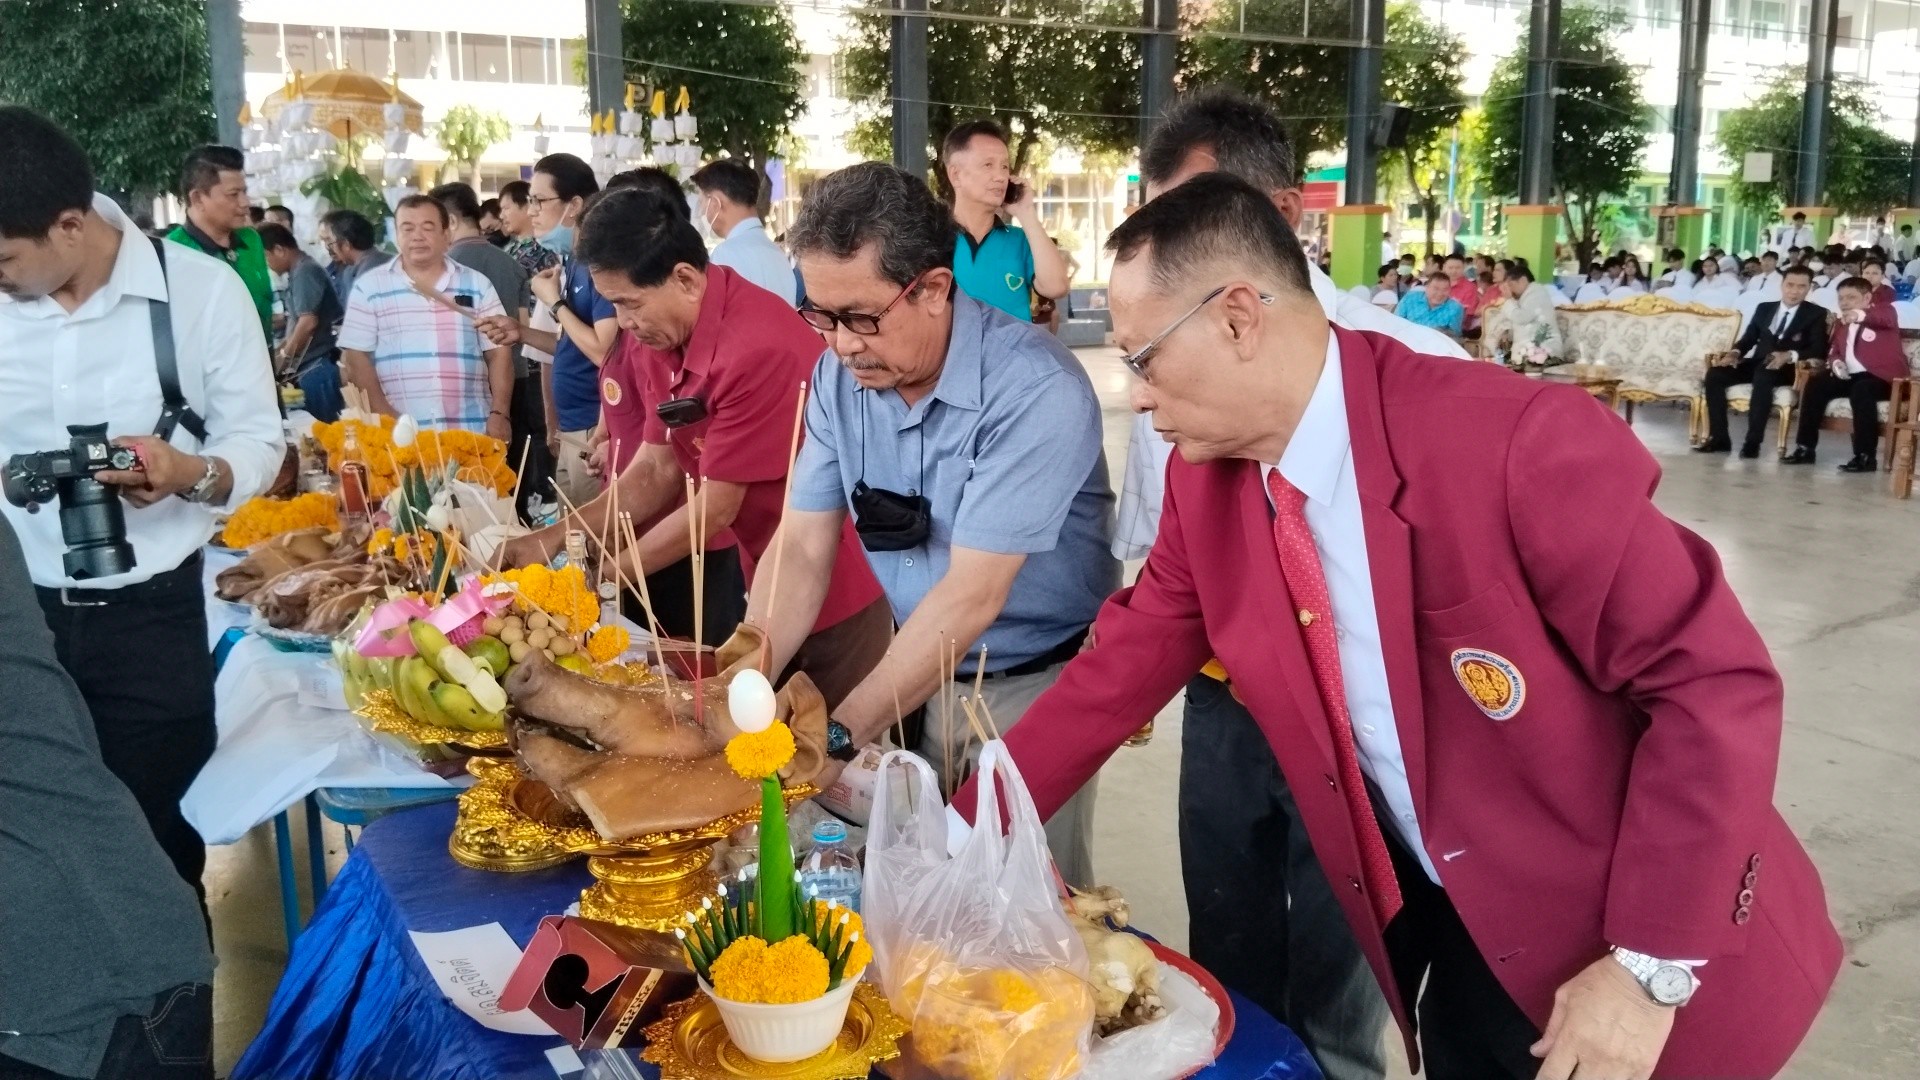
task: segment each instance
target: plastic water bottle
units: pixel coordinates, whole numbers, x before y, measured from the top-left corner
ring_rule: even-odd
[[[801,883],[804,896],[824,902],[838,901],[839,905],[858,913],[862,883],[860,863],[848,845],[846,827],[838,821],[823,821],[816,824],[812,833],[813,844],[801,867]]]

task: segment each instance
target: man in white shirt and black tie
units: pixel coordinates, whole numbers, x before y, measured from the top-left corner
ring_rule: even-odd
[[[1779,268],[1779,256],[1775,251],[1769,250],[1760,254],[1760,263],[1758,271],[1749,277],[1746,283],[1745,291],[1759,294],[1770,299],[1777,298],[1780,294],[1782,275]]]
[[[1793,385],[1795,364],[1803,358],[1821,355],[1826,346],[1826,309],[1805,299],[1812,286],[1812,272],[1804,267],[1793,267],[1782,277],[1779,300],[1760,303],[1734,349],[1715,360],[1705,377],[1704,395],[1708,418],[1708,437],[1693,450],[1703,453],[1731,452],[1727,398],[1730,386],[1752,384],[1747,433],[1739,455],[1745,459],[1758,458],[1771,410],[1775,387]]]
[[[1791,223],[1780,227],[1776,236],[1774,247],[1776,251],[1794,248],[1812,248],[1816,243],[1813,229],[1807,223],[1807,217],[1802,211],[1792,214]]]
[[[139,468],[96,472],[109,497],[94,507],[104,530],[123,515],[124,547],[75,545],[61,517],[70,497],[101,493],[74,480],[61,483],[51,506],[0,505],[19,537],[58,656],[88,702],[105,765],[129,787],[177,872],[199,891],[205,845],[179,812],[179,801],[215,747],[213,664],[208,642],[200,550],[215,533],[215,516],[268,488],[280,467],[284,445],[262,326],[245,285],[226,265],[198,251],[145,238],[111,200],[96,193],[85,153],[53,123],[23,107],[0,107],[0,459],[72,448],[70,425],[103,425],[113,444],[138,450]]]

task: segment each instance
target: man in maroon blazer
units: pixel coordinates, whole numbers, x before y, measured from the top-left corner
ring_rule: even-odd
[[[1878,403],[1890,399],[1892,380],[1908,378],[1908,368],[1890,290],[1883,296],[1867,277],[1849,277],[1838,284],[1839,314],[1831,329],[1827,367],[1811,376],[1802,393],[1795,451],[1782,459],[1785,464],[1813,464],[1820,424],[1831,401],[1847,397],[1853,412],[1853,456],[1839,467],[1843,472],[1873,472],[1877,470],[1876,449],[1880,433]]]
[[[1158,539],[1135,586],[1112,597],[1096,624],[1097,638],[1006,739],[1044,816],[1087,780],[1210,654],[1222,660],[1286,774],[1316,852],[1418,1062],[1435,1078],[1767,1077],[1779,1071],[1808,1030],[1836,973],[1841,952],[1815,868],[1771,803],[1782,721],[1781,681],[1707,544],[1653,507],[1658,468],[1624,424],[1583,392],[1482,365],[1434,362],[1380,336],[1330,327],[1308,288],[1299,245],[1269,201],[1239,180],[1209,173],[1147,203],[1112,235],[1115,337],[1139,376],[1133,401],[1175,445]]]

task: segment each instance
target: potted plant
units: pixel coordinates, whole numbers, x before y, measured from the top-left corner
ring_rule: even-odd
[[[831,1048],[842,1029],[854,989],[872,957],[858,915],[839,906],[800,896],[779,772],[793,759],[797,748],[790,727],[774,717],[775,695],[762,673],[749,669],[738,674],[728,688],[729,714],[740,731],[726,746],[727,761],[737,775],[761,783],[758,873],[750,883],[746,872],[686,916],[688,927],[675,930],[706,994],[713,1000],[734,1046],[750,1057],[770,1064],[803,1060]]]

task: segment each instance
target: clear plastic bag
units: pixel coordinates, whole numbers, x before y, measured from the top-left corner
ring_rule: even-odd
[[[979,758],[977,826],[958,854],[948,856],[946,810],[930,766],[909,752],[891,751],[881,764],[869,833],[862,910],[876,958],[871,970],[895,1011],[912,1025],[906,1056],[888,1072],[899,1080],[1065,1080],[1078,1074],[1088,1055],[1094,1010],[1084,946],[1068,922],[1058,894],[1043,827],[1025,785],[1001,742],[986,743]],[[1007,822],[999,818],[1002,796],[1008,811]]]

